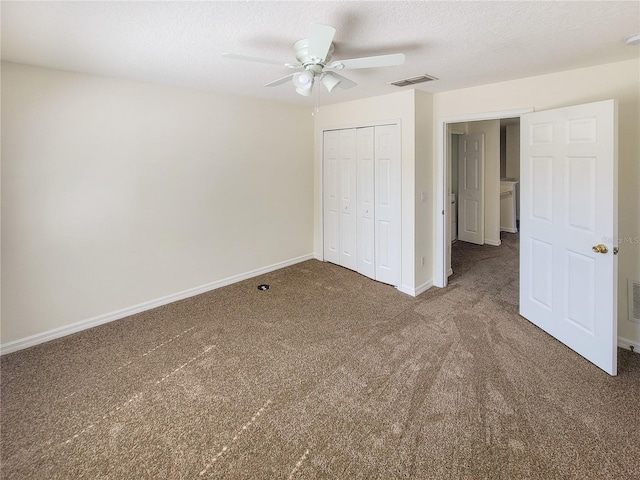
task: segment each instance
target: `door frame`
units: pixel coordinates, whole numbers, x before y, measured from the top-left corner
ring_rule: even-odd
[[[525,114],[533,112],[535,108],[523,108],[519,109],[438,117],[437,122],[436,147],[437,145],[436,162],[436,193],[435,216],[436,220],[435,231],[436,236],[435,253],[435,267],[433,285],[437,287],[445,287],[448,281],[447,254],[447,245],[450,241],[447,225],[450,220],[448,205],[449,196],[448,187],[449,150],[448,139],[448,124],[519,117]]]

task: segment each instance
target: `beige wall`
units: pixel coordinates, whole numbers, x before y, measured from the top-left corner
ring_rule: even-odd
[[[513,178],[519,181],[520,177],[520,124],[512,124],[506,126],[506,170],[505,178]]]
[[[400,120],[402,131],[402,289],[408,292],[429,284],[433,276],[436,173],[434,127],[437,118],[531,107],[540,110],[612,98],[619,100],[619,129],[620,337],[640,343],[640,325],[628,321],[626,278],[640,279],[640,139],[640,61],[634,60],[431,95],[414,90],[324,107],[312,118],[309,109],[184,89],[110,79],[2,63],[2,344],[256,269],[310,254],[322,255],[321,172],[321,129]]]
[[[191,90],[2,63],[2,344],[255,270],[313,253],[313,120],[310,109]]]
[[[618,194],[619,208],[619,306],[618,310],[619,326],[618,337],[640,344],[640,324],[629,321],[628,314],[627,279],[640,279],[640,166],[640,75],[640,60],[636,59],[530,78],[435,94],[433,101],[434,120],[441,117],[510,110],[532,107],[536,110],[543,110],[615,98],[618,100],[619,126],[619,190]]]
[[[432,203],[435,197],[432,187],[433,183],[432,155],[434,132],[432,109],[433,96],[425,92],[415,90],[416,113],[415,129],[416,133],[415,156],[415,265],[415,287],[419,291],[431,285],[433,268],[432,241],[434,234],[434,224]]]
[[[512,178],[519,182],[520,181],[520,123],[516,124],[511,124],[506,126],[506,178]],[[518,221],[520,218],[520,198],[519,194],[520,190],[520,184],[516,184],[516,217]]]

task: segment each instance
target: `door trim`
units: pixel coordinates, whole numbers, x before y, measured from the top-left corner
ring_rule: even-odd
[[[454,123],[489,120],[519,117],[524,114],[534,112],[533,108],[517,109],[491,112],[467,114],[443,117],[437,118],[437,125],[436,144],[437,148],[436,159],[436,199],[434,216],[436,225],[435,230],[436,240],[433,285],[439,287],[445,287],[447,283],[447,252],[446,247],[449,240],[448,222],[450,221],[447,206],[449,196],[448,191],[447,178],[449,150],[447,139],[447,128],[449,124]]]

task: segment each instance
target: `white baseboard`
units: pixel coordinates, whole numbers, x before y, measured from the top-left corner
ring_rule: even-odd
[[[501,228],[500,231],[502,232],[513,233],[517,233],[518,231],[518,229],[516,228]]]
[[[411,296],[415,297],[426,291],[433,286],[432,280],[431,280],[415,288],[411,288],[406,286],[401,286],[395,287],[401,292],[407,294]]]
[[[315,253],[313,254],[313,258],[319,261],[324,261],[323,257],[322,256],[322,255]]]
[[[618,347],[623,348],[628,350],[632,350],[631,347],[633,347],[633,351],[636,353],[640,353],[640,342],[638,342],[626,339],[622,337],[618,337],[618,344],[617,342]]]
[[[396,289],[401,292],[415,297],[415,290],[411,288],[404,286],[397,286]]]
[[[431,280],[427,282],[426,282],[419,286],[415,288],[416,295],[414,296],[417,296],[423,293],[432,287],[433,287],[433,281]]]
[[[485,244],[492,246],[500,246],[501,244],[501,240],[497,240],[497,241],[485,239]]]
[[[75,323],[13,341],[0,345],[0,356],[75,333],[97,326],[184,299],[270,272],[315,258],[314,254],[309,254],[230,277],[142,303],[116,311],[104,314]]]
[[[447,273],[447,277],[451,276],[452,274],[453,276],[454,271],[453,273],[452,267],[451,269],[450,267]]]

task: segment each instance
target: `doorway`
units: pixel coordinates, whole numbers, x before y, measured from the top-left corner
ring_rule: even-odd
[[[617,103],[615,99],[536,112],[528,111],[495,113],[438,119],[438,147],[436,184],[441,215],[436,224],[436,268],[434,286],[447,286],[445,253],[449,239],[447,199],[449,162],[447,132],[449,125],[455,122],[518,117],[521,122],[522,209],[523,229],[521,239],[519,302],[521,315],[611,375],[617,372],[616,332],[617,324],[617,248],[611,253],[605,245],[596,243],[603,238],[615,238],[617,231]]]
[[[449,133],[452,125],[461,123],[512,118],[519,118],[524,114],[533,112],[533,108],[523,109],[454,116],[439,118],[437,126],[437,175],[436,179],[437,211],[441,212],[440,218],[436,225],[436,251],[434,280],[433,285],[439,287],[446,287],[448,279],[451,244],[451,201],[449,184],[450,178],[450,150]],[[499,182],[499,164],[496,176],[496,182]]]
[[[500,246],[503,238],[518,232],[518,195],[520,152],[520,117],[512,117],[500,119],[454,123],[449,124],[447,129],[448,157],[447,182],[450,201],[448,205],[450,242],[454,245],[458,242],[468,242],[479,246],[487,245],[487,249]],[[452,275],[452,248],[447,247],[447,276]],[[475,153],[478,146],[481,150],[481,156]]]

